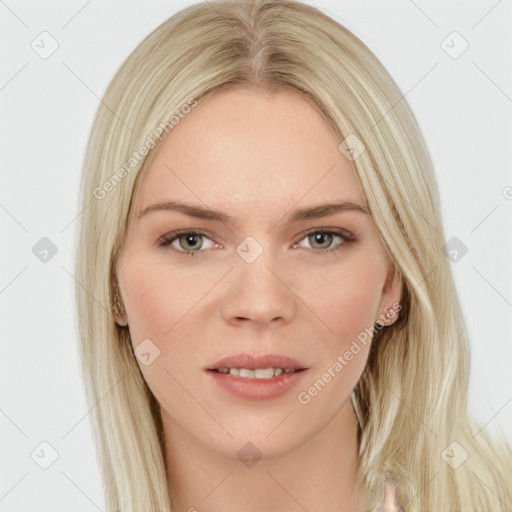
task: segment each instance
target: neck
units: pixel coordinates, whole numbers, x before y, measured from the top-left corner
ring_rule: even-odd
[[[270,459],[261,458],[253,467],[244,466],[236,456],[228,457],[215,451],[214,447],[207,446],[184,430],[162,410],[163,425],[166,438],[166,454],[168,469],[168,479],[173,512],[216,512],[220,510],[224,512],[256,512],[269,509],[281,512],[295,512],[301,510],[330,510],[340,512],[360,512],[364,511],[362,482],[358,475],[357,420],[351,403],[349,399],[338,414],[324,430],[306,444],[287,454]]]

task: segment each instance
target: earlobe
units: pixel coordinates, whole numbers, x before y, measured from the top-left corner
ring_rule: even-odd
[[[379,319],[376,320],[376,324],[383,327],[392,325],[396,321],[398,317],[399,312],[401,308],[399,308],[400,304],[396,302],[393,306],[387,307],[385,311],[379,315]]]

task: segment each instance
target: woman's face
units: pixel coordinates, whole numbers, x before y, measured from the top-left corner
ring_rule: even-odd
[[[221,91],[193,109],[162,142],[144,176],[117,269],[121,296],[127,315],[130,334],[142,374],[161,407],[164,424],[231,458],[250,440],[267,458],[287,453],[321,434],[344,408],[364,368],[370,345],[369,333],[381,314],[399,300],[399,283],[391,273],[386,254],[370,216],[365,211],[364,198],[349,160],[337,149],[340,141],[314,105],[296,93],[282,92],[265,97],[239,88]],[[194,230],[195,234],[172,235],[179,230]],[[346,202],[343,208],[319,208]],[[170,203],[185,205],[176,210]]]

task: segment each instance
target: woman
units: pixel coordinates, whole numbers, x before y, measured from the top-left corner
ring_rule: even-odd
[[[77,295],[83,372],[93,416],[93,430],[101,459],[108,511],[375,510],[376,506],[414,511],[508,510],[512,507],[510,446],[497,444],[469,417],[466,406],[469,371],[468,343],[448,260],[442,253],[444,240],[435,175],[420,130],[397,85],[370,50],[348,30],[312,7],[284,0],[199,3],[180,12],[152,32],[130,55],[111,82],[95,120],[84,165],[82,200],[84,206],[77,249]],[[377,504],[377,490],[383,481],[384,495]]]

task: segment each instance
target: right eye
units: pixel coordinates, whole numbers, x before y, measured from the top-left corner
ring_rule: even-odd
[[[211,241],[207,236],[207,233],[201,231],[189,230],[180,230],[168,233],[159,238],[157,242],[158,247],[164,247],[171,246],[173,250],[188,256],[196,256],[198,252],[203,252],[203,243],[201,243],[201,238],[207,238]],[[177,242],[178,247],[174,246],[174,242]]]

